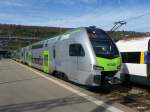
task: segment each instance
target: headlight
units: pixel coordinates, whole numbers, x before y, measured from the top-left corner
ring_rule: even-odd
[[[121,70],[121,65],[117,66],[118,71],[120,68]]]
[[[93,68],[95,70],[104,70],[104,67],[99,67],[101,66],[94,65]]]

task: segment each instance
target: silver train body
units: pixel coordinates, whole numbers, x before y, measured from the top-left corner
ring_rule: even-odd
[[[121,61],[121,57],[116,46],[112,40],[103,30],[91,27],[86,27],[88,28],[80,28],[74,29],[63,34],[46,40],[35,43],[29,46],[25,47],[20,50],[21,51],[20,56],[21,56],[19,61],[20,61],[31,66],[39,69],[47,73],[51,74],[56,73],[61,75],[63,74],[69,80],[79,84],[90,86],[98,86],[109,83],[112,84],[121,82],[117,75],[120,75]]]
[[[121,40],[116,43],[118,47],[120,52],[121,52],[123,61],[123,73],[128,74],[129,74],[130,78],[130,81],[136,83],[144,85],[150,86],[150,37],[142,37],[144,38],[140,38],[129,40]]]

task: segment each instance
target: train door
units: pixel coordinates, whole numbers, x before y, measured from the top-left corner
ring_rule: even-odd
[[[86,72],[86,73],[90,71],[90,58],[87,56],[85,56],[85,52],[83,47],[80,43],[78,46],[78,53],[77,62],[78,66],[77,64],[77,69],[80,75],[81,71],[82,73],[82,74]]]
[[[150,78],[150,41],[149,39],[148,46],[147,59],[147,77]]]
[[[49,73],[50,69],[49,68],[50,61],[49,60],[49,51],[48,50],[44,50],[43,53],[43,70],[45,73]]]
[[[26,49],[24,47],[23,54],[23,63],[25,63],[26,56],[25,52],[26,54]]]
[[[87,83],[91,84],[90,83],[91,78],[90,80],[89,77],[91,74],[91,61],[88,55],[86,55],[85,50],[81,44],[78,44],[78,50],[77,65],[77,72],[78,76],[77,77],[77,81],[82,84],[89,84]]]
[[[78,50],[77,48],[78,44],[72,43],[74,44],[69,44],[69,55],[68,68],[70,76],[70,79],[74,81],[78,80],[77,79],[77,74],[78,76],[77,71],[77,64]]]
[[[28,62],[29,66],[32,66],[32,55],[31,50],[28,55]]]
[[[56,54],[55,45],[51,48],[53,48],[53,54],[52,52],[53,56],[53,63],[52,61],[53,65],[53,69],[56,70],[56,61],[55,63]]]

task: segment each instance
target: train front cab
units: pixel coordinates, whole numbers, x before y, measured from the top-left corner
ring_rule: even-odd
[[[119,53],[117,48],[112,40],[103,30],[97,29],[80,28],[68,33],[62,35],[60,39],[55,43],[55,57],[53,57],[56,71],[59,72],[63,73],[67,75],[68,79],[79,84],[84,85],[95,86],[99,86],[103,85],[110,84],[120,83],[120,79],[114,76],[120,71],[121,65],[121,58],[120,53]],[[95,37],[91,37],[92,34]],[[51,50],[53,49],[52,47]],[[53,53],[52,56],[54,55]]]
[[[100,71],[100,74],[96,74],[94,76],[94,82],[101,85],[114,84],[116,84],[121,83],[120,74],[121,76],[120,71],[122,63],[120,54],[116,46],[113,41],[103,30],[99,29],[88,28],[87,31],[89,38],[90,41],[94,52],[96,61],[95,65],[93,65],[93,69],[95,72],[96,73],[96,71]],[[115,76],[118,74],[120,76]]]

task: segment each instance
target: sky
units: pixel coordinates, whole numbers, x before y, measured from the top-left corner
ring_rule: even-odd
[[[145,32],[150,32],[150,0],[0,0],[0,23],[3,24],[13,24],[30,25],[41,26],[68,27],[73,27],[92,26],[94,25],[101,28],[105,30],[109,30],[113,27],[114,23],[114,22],[122,20],[129,20],[126,25],[120,28],[120,30],[136,31]],[[140,18],[132,20],[128,19],[136,16],[144,15],[142,14],[147,14],[147,16],[144,16]]]

